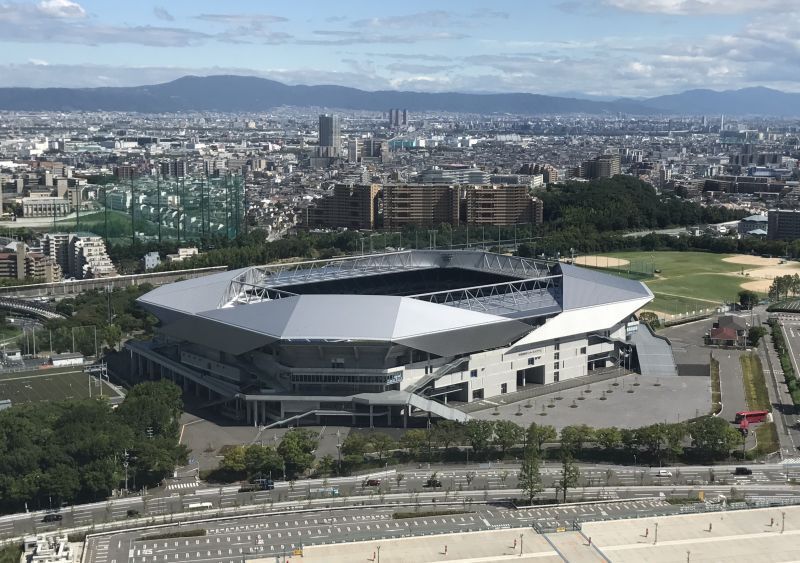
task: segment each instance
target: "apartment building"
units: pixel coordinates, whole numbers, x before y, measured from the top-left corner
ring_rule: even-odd
[[[329,228],[344,227],[356,229],[375,229],[379,200],[378,196],[382,188],[379,184],[361,185],[353,185],[339,184],[330,189],[330,195],[325,196],[307,209],[305,219],[306,225],[312,228]]]
[[[398,185],[383,185],[383,218],[384,228],[390,229],[402,227],[409,224],[421,226],[435,226],[443,223],[458,224],[460,215],[460,200],[458,188],[451,185]]]
[[[466,187],[465,192],[466,220],[469,224],[488,225],[509,225],[527,223],[541,223],[543,219],[543,208],[542,201],[531,196],[526,185],[480,185]]]

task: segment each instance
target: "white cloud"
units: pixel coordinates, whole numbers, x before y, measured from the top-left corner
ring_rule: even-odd
[[[611,7],[628,11],[672,15],[705,15],[714,14],[727,15],[755,11],[760,12],[781,9],[787,9],[796,8],[797,4],[796,0],[604,0],[605,4]]]
[[[70,0],[42,0],[37,6],[38,12],[46,16],[55,18],[76,19],[85,18],[86,12],[83,7],[79,4]]]

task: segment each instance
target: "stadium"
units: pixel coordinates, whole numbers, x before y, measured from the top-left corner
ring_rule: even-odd
[[[169,378],[201,398],[204,406],[248,424],[349,424],[361,426],[408,426],[430,417],[464,421],[470,417],[459,406],[520,390],[579,377],[623,363],[644,374],[676,375],[669,344],[640,327],[634,313],[654,297],[643,283],[568,264],[469,250],[408,250],[399,252],[244,268],[162,286],[142,296],[138,301],[161,322],[154,340],[128,343],[134,376],[141,378]]]

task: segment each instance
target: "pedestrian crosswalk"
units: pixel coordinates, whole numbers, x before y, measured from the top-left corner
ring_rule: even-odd
[[[192,489],[199,487],[199,482],[195,481],[188,482],[174,483],[167,485],[166,490]]]

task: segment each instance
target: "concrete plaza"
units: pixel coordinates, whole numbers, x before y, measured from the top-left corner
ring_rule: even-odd
[[[490,563],[504,561],[554,563],[563,561],[547,540],[530,529],[507,529],[459,534],[451,534],[359,542],[353,543],[314,546],[305,549],[302,558],[298,556],[295,560],[307,563],[344,563],[363,562],[386,563],[423,563],[445,561],[452,563]],[[273,563],[274,558],[253,560],[249,563]]]

